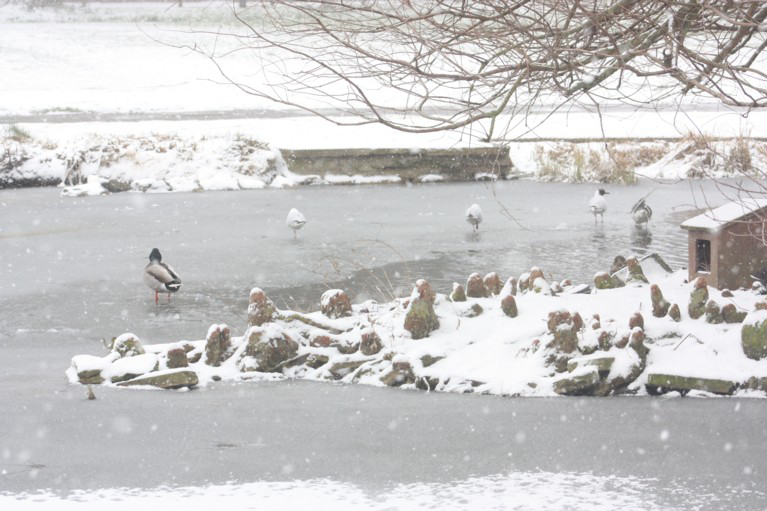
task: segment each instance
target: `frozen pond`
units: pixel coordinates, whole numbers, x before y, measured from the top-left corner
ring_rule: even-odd
[[[442,293],[472,272],[497,271],[504,278],[540,265],[548,278],[590,282],[594,272],[607,269],[616,254],[659,252],[676,269],[685,263],[686,237],[677,225],[694,209],[689,183],[611,187],[604,227],[596,227],[586,208],[595,186],[512,182],[490,184],[303,188],[290,190],[154,195],[127,194],[76,199],[59,197],[57,189],[0,191],[0,352],[5,365],[0,373],[0,493],[35,495],[58,510],[69,504],[49,499],[74,498],[82,506],[136,507],[172,497],[202,503],[215,497],[236,507],[260,499],[282,507],[292,496],[337,509],[485,508],[510,507],[665,509],[764,509],[767,504],[764,474],[767,469],[767,407],[763,400],[711,399],[503,399],[300,382],[221,384],[188,393],[96,389],[99,400],[85,401],[82,387],[68,385],[63,373],[72,354],[101,352],[100,340],[131,330],[148,343],[203,338],[210,323],[226,322],[241,335],[249,288],[262,286],[281,308],[317,309],[320,293],[329,286],[346,288],[358,300],[405,294],[415,278],[426,277]],[[182,276],[185,286],[172,300],[157,307],[140,277],[150,250],[156,245]],[[648,233],[634,229],[628,214],[632,202],[653,190],[648,201],[656,212]],[[486,213],[479,238],[471,235],[462,212],[475,201]],[[290,207],[298,207],[310,220],[296,241],[283,222]],[[0,505],[31,506],[32,502],[0,499]],[[700,182],[711,196],[718,197],[713,184]],[[520,222],[521,226],[503,215],[502,206]]]

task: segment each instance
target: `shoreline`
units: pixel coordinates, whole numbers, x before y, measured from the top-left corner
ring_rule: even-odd
[[[124,132],[64,134],[59,127],[39,134],[27,131],[26,126],[6,127],[5,138],[0,138],[0,190],[44,186],[62,186],[64,196],[101,195],[126,191],[157,192],[211,191],[290,187],[308,185],[463,182],[526,178],[545,182],[631,184],[642,178],[655,180],[708,179],[755,176],[767,167],[767,143],[755,138],[684,137],[671,142],[665,139],[616,139],[612,141],[578,141],[563,139],[542,139],[519,141],[498,148],[489,145],[445,147],[444,143],[417,147],[361,147],[362,140],[351,141],[347,148],[334,147],[331,138],[316,145],[327,147],[316,149],[282,149],[252,133],[218,131],[206,136],[182,131],[157,132],[149,124],[141,130]]]

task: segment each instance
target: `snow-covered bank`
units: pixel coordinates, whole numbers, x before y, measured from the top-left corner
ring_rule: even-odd
[[[120,123],[95,123],[80,125],[24,125],[7,127],[0,141],[0,188],[36,186],[83,185],[64,190],[67,195],[88,195],[124,191],[156,192],[248,189],[306,184],[360,184],[405,181],[395,170],[385,175],[359,173],[351,164],[344,174],[324,168],[320,161],[309,174],[298,175],[291,172],[277,148],[301,148],[310,147],[341,151],[347,148],[418,148],[429,149],[483,147],[463,139],[456,133],[434,136],[407,136],[376,125],[354,129],[335,127],[317,118],[286,118],[257,121],[207,121]],[[722,139],[692,136],[674,140],[620,140],[610,141],[527,140],[509,143],[513,176],[550,181],[631,183],[638,178],[667,179],[734,177],[767,167],[767,142],[746,138]],[[424,168],[420,181],[437,182],[446,179],[439,169]]]
[[[305,314],[276,308],[260,288],[251,290],[248,318],[250,327],[243,337],[232,337],[226,325],[211,325],[205,340],[143,345],[134,334],[123,334],[112,341],[112,351],[105,357],[82,355],[74,357],[68,373],[71,382],[125,386],[142,385],[175,388],[205,385],[218,380],[252,380],[296,378],[453,392],[521,396],[641,394],[674,391],[702,395],[721,394],[764,397],[767,390],[767,327],[761,297],[751,291],[720,292],[700,282],[686,283],[683,270],[672,274],[658,256],[649,256],[640,263],[633,259],[606,282],[602,271],[595,278],[595,290],[566,281],[548,283],[538,267],[502,284],[496,274],[470,276],[465,288],[457,283],[450,295],[436,294],[425,280],[418,281],[410,297],[382,304],[371,301],[352,306],[342,290],[330,290],[321,297],[321,311]]]
[[[4,152],[0,154],[0,188],[61,185],[65,195],[94,195],[124,191],[156,192],[255,189],[267,186],[280,187],[301,182],[289,173],[278,151],[257,140],[240,135],[223,138],[202,136],[186,137],[156,134],[145,136],[104,136],[94,135],[58,142],[28,138],[21,132],[4,140]]]

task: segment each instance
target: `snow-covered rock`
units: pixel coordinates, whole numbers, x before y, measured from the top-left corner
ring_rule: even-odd
[[[121,357],[116,350],[106,357],[76,356],[67,372],[71,382],[114,384],[112,376],[138,373],[126,367],[141,364],[141,371],[153,369],[130,382],[165,371],[168,351],[177,350],[188,359],[188,370],[194,372],[201,386],[220,380],[299,378],[455,392],[471,392],[523,396],[640,394],[673,390],[756,396],[765,395],[761,382],[767,378],[767,355],[750,356],[742,342],[742,331],[767,329],[767,306],[752,291],[734,290],[731,299],[743,309],[752,311],[744,324],[724,322],[713,324],[683,316],[674,317],[675,304],[664,317],[648,314],[637,304],[648,303],[649,285],[642,283],[586,294],[547,295],[530,291],[502,297],[473,298],[468,302],[455,302],[438,293],[429,301],[435,290],[420,281],[409,297],[384,304],[369,303],[352,306],[348,316],[331,318],[319,311],[308,313],[274,310],[269,320],[249,328],[244,337],[229,337],[229,347],[220,346],[216,367],[201,357],[209,340],[143,346],[148,356]],[[668,303],[681,303],[704,284],[686,282],[686,272],[681,271],[656,280]],[[416,334],[412,319],[421,319],[423,310],[428,311],[423,329]],[[208,339],[222,339],[222,325],[213,325]],[[518,307],[516,318],[506,312],[510,298]],[[662,375],[668,383],[659,384],[649,375]],[[149,367],[153,356],[160,360],[159,366]]]

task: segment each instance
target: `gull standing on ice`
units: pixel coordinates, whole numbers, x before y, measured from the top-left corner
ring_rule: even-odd
[[[306,223],[306,220],[304,216],[300,211],[293,207],[288,214],[286,221],[286,225],[293,230],[294,238],[297,238],[297,231],[301,229]]]
[[[632,218],[637,226],[638,226],[644,223],[646,229],[648,223],[652,216],[652,210],[646,203],[644,197],[634,204],[631,210],[631,214]]]
[[[479,230],[479,224],[483,221],[482,211],[479,205],[473,204],[465,211],[465,218],[468,223],[472,225],[474,230],[477,231]]]
[[[146,285],[155,291],[155,303],[159,304],[159,292],[168,293],[168,299],[170,302],[170,294],[178,291],[181,286],[181,280],[179,276],[171,266],[162,262],[162,256],[158,248],[153,248],[149,256],[150,262],[145,268],[143,278]]]
[[[603,215],[607,208],[606,201],[604,195],[610,193],[600,188],[595,193],[589,203],[589,210],[594,216],[596,226],[597,222],[597,215],[600,215],[603,224]]]

